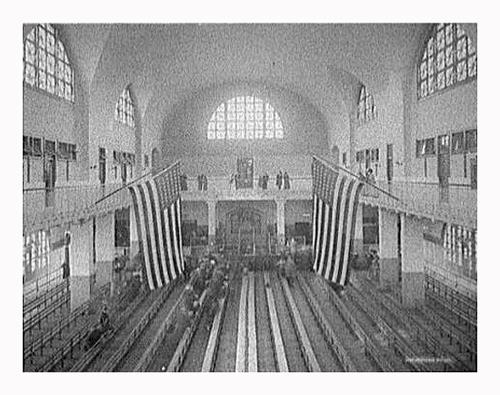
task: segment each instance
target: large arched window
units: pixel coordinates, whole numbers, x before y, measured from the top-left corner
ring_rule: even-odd
[[[418,97],[423,98],[450,87],[456,84],[476,78],[477,72],[477,67],[476,62],[477,58],[475,46],[459,24],[442,23],[433,27],[430,36],[427,41],[421,57],[417,73],[418,89]]]
[[[251,96],[239,96],[231,99],[224,103],[220,104],[211,117],[208,125],[207,134],[207,138],[211,140],[216,139],[222,140],[227,139],[282,139],[284,134],[281,120],[278,114],[270,104],[265,102],[259,98]]]
[[[362,84],[360,91],[358,102],[357,118],[360,123],[364,123],[377,118],[377,112],[373,97],[370,93],[367,92],[366,87]]]
[[[135,127],[134,108],[134,104],[128,87],[126,87],[120,96],[115,108],[115,120],[116,120],[131,127]]]
[[[58,31],[50,24],[39,24],[31,30],[24,42],[24,82],[30,86],[35,87],[69,101],[74,102],[74,74],[64,46],[59,37]]]

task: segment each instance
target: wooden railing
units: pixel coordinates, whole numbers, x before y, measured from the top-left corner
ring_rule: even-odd
[[[433,335],[431,330],[417,321],[409,314],[403,313],[399,304],[386,295],[371,288],[374,287],[361,277],[359,277],[360,282],[364,283],[363,290],[368,290],[376,302],[384,309],[391,312],[396,318],[408,328],[413,337],[423,344],[436,360],[442,360],[442,365],[445,370],[450,370],[467,371],[471,369],[460,358],[451,351],[445,348],[437,338]]]
[[[445,284],[429,274],[426,274],[426,297],[433,300],[452,312],[461,320],[472,327],[477,327],[477,302]]]
[[[358,371],[356,365],[341,341],[338,337],[319,305],[308,284],[307,284],[302,276],[298,276],[299,285],[303,292],[309,305],[325,336],[329,345],[332,348],[344,371],[348,372],[351,371]]]
[[[272,333],[272,338],[274,349],[274,353],[277,364],[278,370],[280,372],[288,372],[289,370],[285,352],[284,347],[284,343],[282,338],[280,326],[278,318],[277,310],[272,289],[270,286],[266,286],[266,284],[270,284],[270,280],[269,273],[265,271],[264,276],[266,294],[266,298],[270,321]]]
[[[70,301],[70,292],[63,292],[55,302],[53,302],[47,307],[33,315],[23,322],[23,335],[25,335],[32,332],[33,328],[37,325],[40,330],[41,329],[42,323],[55,313],[59,311],[64,307],[69,307]]]
[[[62,332],[67,328],[69,329],[72,325],[76,323],[79,318],[83,317],[88,316],[89,308],[89,304],[85,303],[74,310],[66,317],[62,320],[58,322],[56,326],[50,329],[48,333],[44,333],[34,341],[24,348],[24,361],[31,357],[39,351],[41,356],[43,356],[43,351],[46,344],[48,343],[51,345],[53,340],[57,335],[60,340],[62,337]]]
[[[204,309],[206,304],[205,300],[207,296],[207,290],[204,290],[200,298],[200,304],[198,309],[195,314],[190,326],[185,331],[167,368],[167,372],[179,372],[184,362],[184,359],[189,348],[193,337],[197,329]]]
[[[151,321],[156,315],[165,301],[172,291],[177,281],[175,281],[170,283],[162,289],[158,298],[154,302],[139,322],[134,328],[127,338],[116,351],[108,360],[101,370],[105,372],[111,372],[115,371],[117,367],[136,341],[140,336]]]
[[[202,372],[210,372],[214,370],[215,363],[216,359],[216,354],[218,349],[221,331],[222,331],[222,324],[224,319],[227,303],[227,291],[221,300],[219,300],[219,307],[213,322],[212,326],[202,365]]]
[[[114,324],[112,331],[105,334],[90,348],[85,353],[71,368],[70,371],[75,372],[80,372],[85,371],[109,342],[118,332],[121,329],[138,306],[146,299],[145,294],[143,294],[135,299],[116,319],[113,319]]]
[[[185,290],[183,290],[178,299],[157,331],[149,346],[147,348],[143,353],[139,361],[134,368],[134,372],[145,372],[153,359],[158,349],[165,338],[167,333],[168,328],[172,325],[177,316],[179,312],[181,303],[184,300]]]
[[[289,310],[294,328],[296,333],[304,360],[310,372],[320,372],[321,370],[317,359],[308,336],[296,305],[288,285],[285,279],[281,279],[281,286],[285,295],[285,300]]]
[[[49,303],[53,303],[54,299],[58,299],[61,295],[65,293],[69,293],[69,284],[67,280],[60,283],[54,287],[35,298],[30,300],[29,302],[23,305],[23,318],[26,319],[34,310],[45,309]]]

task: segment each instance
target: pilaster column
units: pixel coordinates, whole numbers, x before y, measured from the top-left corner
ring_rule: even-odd
[[[390,287],[396,285],[398,281],[399,262],[398,261],[398,213],[387,211],[389,210],[379,209],[379,235],[380,279],[380,285],[383,287]]]
[[[276,199],[277,215],[277,232],[278,244],[279,248],[283,248],[285,244],[285,199]]]
[[[356,253],[361,256],[363,252],[363,243],[364,245],[363,236],[363,204],[360,203],[356,211],[355,226],[355,231],[353,243],[353,254]]]
[[[215,200],[209,200],[207,201],[208,209],[208,238],[209,248],[212,249],[215,243],[216,230],[217,224],[216,207],[217,201]]]
[[[112,263],[115,255],[114,236],[115,230],[113,213],[109,213],[100,217],[96,217],[96,284],[98,287],[106,283],[111,281]]]
[[[401,220],[402,266],[402,301],[404,306],[409,307],[415,307],[424,303],[425,295],[424,255],[423,254],[423,222],[415,217],[406,215],[402,215]]]
[[[90,299],[91,283],[91,277],[95,272],[91,261],[92,243],[92,221],[88,221],[83,223],[72,225],[70,229],[71,236],[70,251],[70,277],[71,309],[74,309]]]

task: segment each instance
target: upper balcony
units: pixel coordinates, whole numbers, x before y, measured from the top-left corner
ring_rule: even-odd
[[[124,189],[104,200],[98,203],[99,199],[121,188],[123,184],[109,184],[104,186],[95,184],[79,184],[70,186],[56,187],[51,189],[41,188],[31,188],[23,190],[23,233],[29,233],[44,228],[46,229],[51,227],[58,226],[74,221],[87,219],[91,216],[113,211],[116,209],[128,206],[130,204],[128,191]]]
[[[57,187],[50,191],[43,188],[31,188],[23,191],[23,226],[25,233],[66,223],[77,220],[82,220],[130,205],[130,197],[126,188],[120,190],[122,184],[95,185],[82,184],[65,187]],[[390,183],[378,183],[377,187],[388,192],[399,199],[393,198],[367,184],[361,197],[361,202],[370,205],[464,226],[471,229],[477,228],[477,191],[464,186],[450,186],[447,193],[436,184],[426,184],[401,181]],[[196,178],[187,178],[187,190],[182,191],[182,200],[187,201],[260,200],[302,200],[311,199],[312,187],[312,177],[292,177],[291,176],[289,189],[278,189],[274,179],[270,180],[266,189],[261,188],[256,178],[252,188],[242,188],[236,189],[234,183],[230,183],[228,177],[208,177],[206,190],[200,189]],[[98,203],[99,199],[117,190],[118,192]]]
[[[397,198],[397,200],[367,184],[364,189],[364,191],[361,201],[366,204],[381,207],[432,219],[464,226],[470,229],[477,229],[477,190],[471,188],[465,185],[451,185],[446,189],[441,188],[437,183],[432,184],[428,183],[419,183],[408,181],[398,181],[390,183],[384,182],[375,184],[377,187],[388,192]]]
[[[232,200],[298,200],[311,199],[312,181],[312,177],[291,177],[290,182],[290,188],[278,188],[274,179],[270,179],[265,189],[259,185],[259,179],[254,177],[252,187],[242,188],[236,188],[235,183],[230,183],[230,177],[207,177],[206,189],[199,185],[196,178],[187,178],[187,190],[182,190],[182,199],[185,201],[204,201],[213,200],[217,201]]]

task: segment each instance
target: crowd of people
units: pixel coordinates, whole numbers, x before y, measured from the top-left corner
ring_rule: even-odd
[[[206,175],[202,174],[201,174],[197,176],[198,186],[198,190],[201,191],[207,191],[208,183],[208,181]]]
[[[203,257],[200,261],[198,265],[190,265],[189,282],[186,286],[184,295],[183,308],[184,317],[187,321],[191,321],[194,317],[196,312],[200,306],[200,298],[204,291],[206,291],[206,297],[205,301],[209,318],[206,322],[211,323],[219,307],[219,301],[227,292],[229,280],[229,265],[220,257],[211,255]]]
[[[290,178],[287,172],[285,170],[284,174],[280,169],[276,176],[276,185],[279,190],[284,189],[286,189],[284,190],[290,189]]]

